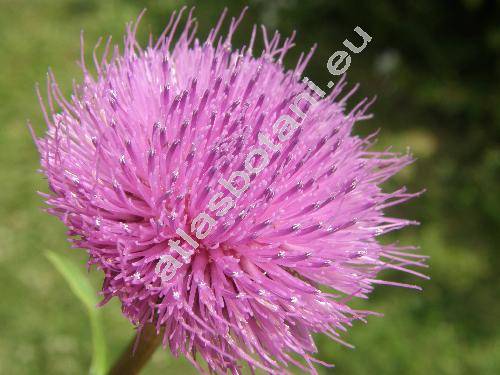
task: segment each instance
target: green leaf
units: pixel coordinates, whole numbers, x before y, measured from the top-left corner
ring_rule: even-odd
[[[46,255],[49,260],[61,274],[68,284],[72,291],[85,306],[90,320],[91,330],[92,334],[93,352],[91,367],[89,371],[90,375],[105,375],[107,368],[107,351],[103,327],[102,324],[100,311],[96,307],[98,300],[96,295],[88,279],[76,265],[53,252],[47,250]]]

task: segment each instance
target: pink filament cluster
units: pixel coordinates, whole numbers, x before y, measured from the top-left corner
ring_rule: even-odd
[[[368,103],[365,99],[348,112],[345,104],[352,91],[342,97],[343,82],[310,110],[290,141],[272,155],[264,171],[252,176],[249,188],[223,217],[213,216],[218,223],[168,284],[154,272],[161,255],[171,254],[167,241],[178,240],[177,227],[191,234],[190,221],[206,208],[210,197],[217,193],[230,194],[217,181],[240,169],[250,149],[258,144],[257,133],[273,134],[272,125],[281,114],[295,115],[288,108],[295,95],[307,89],[300,77],[312,53],[301,56],[294,70],[285,70],[281,61],[293,42],[293,36],[280,44],[279,33],[270,39],[263,28],[265,47],[258,58],[252,52],[256,31],[254,27],[248,46],[236,51],[231,48],[231,38],[241,18],[232,20],[227,37],[217,37],[223,17],[204,42],[195,39],[196,23],[190,13],[183,30],[175,37],[182,12],[173,15],[161,38],[142,49],[136,41],[137,22],[128,26],[123,54],[108,41],[100,58],[94,53],[96,77],[88,71],[82,58],[84,81],[74,89],[70,99],[64,99],[51,73],[48,82],[48,105],[43,107],[48,130],[44,137],[36,140],[51,193],[45,194],[48,211],[66,224],[75,247],[87,249],[90,264],[104,271],[103,304],[116,295],[121,301],[123,313],[138,327],[152,321],[173,353],[185,355],[200,371],[204,371],[194,355],[199,352],[211,371],[239,373],[242,364],[274,374],[285,372],[289,363],[315,375],[316,349],[311,333],[321,332],[340,342],[339,333],[357,319],[364,319],[370,312],[351,309],[347,303],[354,297],[366,298],[376,284],[399,284],[378,280],[377,274],[388,267],[425,277],[407,267],[424,265],[424,257],[414,253],[414,249],[380,244],[376,237],[413,223],[407,220],[385,216],[384,209],[414,197],[403,188],[386,194],[379,185],[412,161],[410,155],[369,151],[373,136],[365,139],[352,135],[353,123],[366,118]]]

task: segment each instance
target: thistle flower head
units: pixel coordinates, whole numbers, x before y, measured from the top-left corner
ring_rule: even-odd
[[[316,346],[310,334],[321,332],[340,342],[339,332],[370,313],[348,307],[352,297],[366,298],[376,284],[388,283],[377,278],[380,271],[389,268],[412,272],[407,266],[422,266],[423,258],[406,248],[380,244],[377,236],[410,225],[411,221],[384,216],[384,209],[413,197],[403,189],[387,193],[379,186],[411,161],[410,155],[369,151],[373,137],[363,138],[353,135],[353,124],[369,117],[366,113],[369,104],[365,99],[348,111],[342,79],[327,96],[312,91],[300,77],[312,53],[302,56],[293,70],[286,70],[281,61],[293,44],[293,36],[281,42],[279,34],[269,37],[263,28],[264,51],[254,52],[255,27],[246,48],[232,49],[231,38],[242,18],[232,20],[227,36],[219,37],[222,18],[204,42],[195,38],[195,21],[190,13],[183,29],[175,38],[182,12],[173,16],[159,39],[142,48],[135,39],[137,23],[128,26],[123,53],[108,42],[101,57],[94,56],[96,74],[92,75],[82,60],[84,78],[68,100],[64,98],[50,73],[46,117],[48,129],[44,137],[37,140],[43,171],[49,180],[50,194],[45,195],[49,210],[67,225],[72,243],[88,252],[90,264],[103,271],[103,303],[116,296],[121,301],[123,313],[138,327],[152,321],[163,336],[163,343],[176,355],[182,354],[201,370],[194,356],[198,352],[215,373],[238,372],[242,362],[270,373],[283,373],[290,363],[314,374]]]

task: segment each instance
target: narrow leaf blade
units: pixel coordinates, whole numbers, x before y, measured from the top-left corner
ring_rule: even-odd
[[[100,312],[96,307],[98,300],[96,295],[88,279],[80,269],[73,263],[53,252],[47,250],[46,256],[63,277],[76,297],[82,302],[86,309],[90,320],[92,336],[93,352],[91,367],[89,371],[91,375],[105,375],[107,368],[107,351],[103,326],[102,325]]]

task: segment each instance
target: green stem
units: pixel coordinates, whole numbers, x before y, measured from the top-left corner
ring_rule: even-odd
[[[142,330],[135,352],[133,350],[137,336],[132,340],[126,349],[110,370],[108,375],[134,375],[139,374],[140,371],[149,360],[161,342],[161,335],[157,335],[156,332],[155,326],[151,324],[146,324]]]

